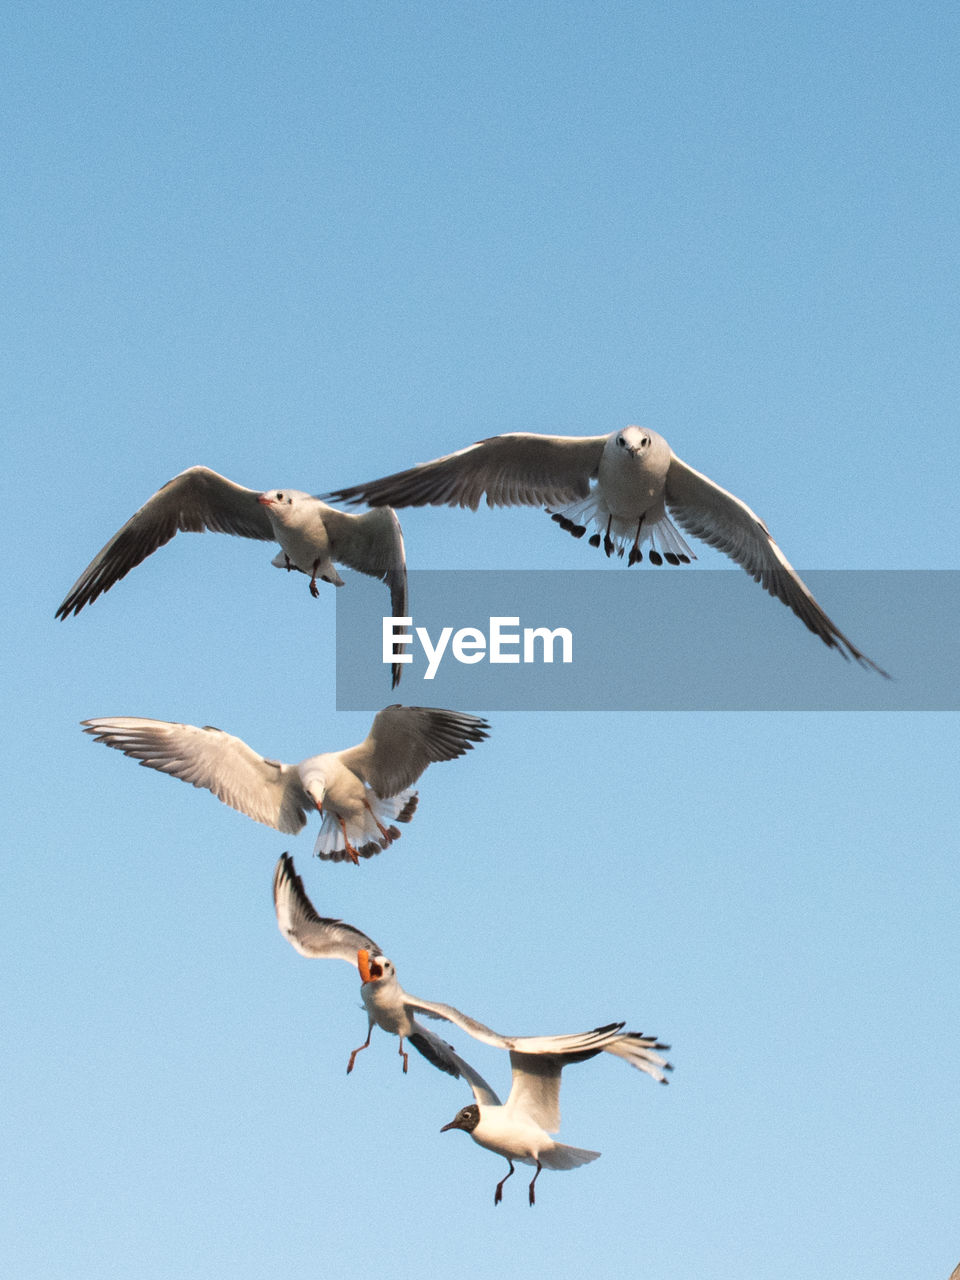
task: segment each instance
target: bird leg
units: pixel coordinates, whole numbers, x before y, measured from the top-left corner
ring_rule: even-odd
[[[403,1073],[406,1074],[408,1070],[408,1055],[403,1047],[403,1038],[402,1035],[399,1039],[399,1047],[398,1051],[403,1059]]]
[[[364,805],[373,818],[375,823],[383,838],[388,844],[393,842],[391,834],[380,822],[377,818],[368,800],[364,796]]]
[[[286,553],[284,553],[285,566],[288,572],[292,571],[295,567]]]
[[[614,550],[614,543],[610,535],[612,523],[612,513],[608,518],[607,526],[604,537],[604,551],[609,558]]]
[[[350,1056],[347,1069],[347,1074],[350,1074],[353,1070],[355,1059],[358,1053],[369,1046],[372,1032],[372,1022],[368,1026],[368,1034],[364,1043],[353,1050]]]
[[[634,542],[628,558],[628,565],[630,566],[642,560],[642,553],[639,547],[639,543],[644,516],[641,514],[638,524]]]
[[[338,821],[340,825],[344,841],[345,850],[355,865],[359,865],[359,860],[357,852],[351,844],[348,838],[345,821],[342,816],[337,815]]]
[[[319,558],[313,562],[312,570],[312,574],[309,585],[311,596],[315,599],[319,597],[319,590],[317,586],[317,573],[323,560]]]
[[[509,1168],[509,1172],[497,1185],[495,1193],[495,1205],[500,1203],[502,1196],[504,1183],[514,1174],[515,1170],[513,1161],[508,1158]]]
[[[532,1207],[535,1203],[535,1183],[541,1171],[542,1166],[539,1160],[537,1160],[537,1167],[533,1178],[529,1186],[529,1203]]]

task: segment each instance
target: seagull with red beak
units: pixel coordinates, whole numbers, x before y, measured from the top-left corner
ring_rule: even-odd
[[[334,562],[387,583],[390,591],[392,616],[408,615],[406,562],[402,532],[395,513],[387,507],[359,515],[339,511],[305,492],[289,489],[261,492],[238,485],[206,467],[194,466],[175,477],[150,498],[96,555],[66,596],[55,615],[63,619],[75,615],[180,531],[215,531],[280,544],[281,552],[271,561],[275,566],[307,574],[311,595],[318,597],[318,579],[342,587],[343,583]],[[391,669],[394,688],[399,682],[402,666],[396,662]]]

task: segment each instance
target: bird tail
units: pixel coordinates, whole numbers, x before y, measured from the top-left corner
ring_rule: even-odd
[[[568,1170],[593,1161],[599,1157],[601,1153],[557,1143],[548,1151],[539,1153],[539,1160],[544,1168],[556,1170]]]
[[[416,808],[417,794],[411,787],[393,796],[384,799],[368,789],[365,795],[370,809],[364,808],[361,818],[346,823],[347,839],[360,857],[369,858],[388,848],[401,834],[393,822],[409,822]],[[344,861],[349,859],[339,818],[329,809],[325,807],[323,819],[314,849],[314,855],[324,860]],[[384,836],[381,827],[387,832]]]

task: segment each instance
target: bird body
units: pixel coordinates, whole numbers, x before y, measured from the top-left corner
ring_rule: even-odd
[[[885,676],[885,672],[861,652],[827,616],[773,539],[766,525],[745,503],[678,458],[662,435],[631,425],[607,435],[576,437],[513,433],[496,436],[389,476],[345,488],[327,495],[335,500],[393,507],[444,505],[477,508],[482,498],[491,506],[533,505],[547,508],[555,522],[579,539],[592,524],[591,545],[626,557],[630,566],[642,560],[644,546],[653,565],[686,563],[696,558],[681,530],[728,555],[770,594],[783,602],[828,646]]]
[[[401,836],[394,822],[409,823],[419,802],[412,786],[431,762],[457,758],[487,737],[488,723],[477,717],[449,710],[394,705],[379,711],[365,740],[353,748],[318,754],[292,766],[260,755],[239,738],[215,728],[133,717],[94,718],[83,722],[85,732],[145,765],[209,790],[223,802],[261,823],[287,833],[298,833],[306,823],[306,814],[314,808],[324,815],[314,851],[319,857],[334,861],[374,856]]]
[[[180,531],[200,532],[206,530],[279,543],[282,551],[270,562],[280,568],[299,570],[308,576],[311,595],[318,597],[317,579],[342,587],[343,583],[333,561],[385,582],[390,590],[392,616],[405,616],[408,610],[405,551],[399,521],[389,508],[360,515],[339,511],[307,493],[290,489],[261,492],[238,485],[206,467],[194,466],[176,476],[153,495],[106,544],[78,578],[55,613],[61,619],[77,614]],[[398,684],[402,668],[397,662],[392,667],[393,687]]]

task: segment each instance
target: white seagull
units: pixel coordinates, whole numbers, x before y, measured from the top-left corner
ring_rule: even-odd
[[[324,815],[314,851],[320,858],[336,861],[371,857],[390,846],[401,834],[394,824],[410,822],[419,801],[413,785],[430,763],[458,758],[488,736],[489,722],[469,714],[434,708],[394,705],[377,712],[366,740],[354,747],[315,755],[293,765],[263,757],[238,738],[209,725],[204,727],[133,717],[94,718],[82,722],[86,733],[148,766],[209,790],[220,800],[257,821],[287,833],[298,833],[306,823],[306,812],[315,809]]]
[[[605,1050],[647,1070],[621,1049],[623,1041],[635,1034],[622,1032],[623,1023],[614,1023],[583,1034],[549,1038],[553,1047],[531,1051],[529,1047],[542,1042],[517,1040],[521,1048],[509,1051],[513,1082],[506,1103],[502,1103],[490,1086],[464,1062],[461,1073],[471,1086],[476,1102],[462,1108],[440,1132],[457,1129],[467,1132],[476,1143],[506,1158],[510,1169],[496,1186],[494,1204],[501,1202],[504,1183],[515,1173],[514,1161],[536,1166],[528,1191],[529,1205],[535,1204],[535,1184],[542,1168],[564,1171],[596,1160],[602,1153],[558,1143],[552,1136],[560,1127],[559,1094],[563,1067],[586,1060]]]
[[[522,505],[546,506],[558,524],[579,539],[594,524],[590,545],[626,556],[631,566],[642,559],[642,548],[649,543],[649,558],[654,565],[688,563],[695,555],[669,516],[691,535],[726,553],[769,592],[787,605],[829,648],[887,675],[852,643],[823,611],[773,539],[766,525],[746,504],[679,459],[662,436],[634,425],[606,435],[573,437],[508,432],[383,478],[338,490],[327,496],[339,501],[364,502],[373,507],[443,505],[477,508],[482,497],[490,507]]]
[[[380,956],[380,947],[360,931],[338,919],[321,917],[314,908],[306,893],[289,854],[283,854],[278,862],[273,881],[274,903],[280,932],[300,954],[310,958],[336,958],[361,968],[360,956],[364,957],[361,973],[364,983],[369,983],[369,955]],[[367,1001],[365,984],[361,989],[369,1020],[367,1040],[350,1054],[346,1073],[352,1072],[357,1052],[369,1045],[373,1024],[400,1038],[398,1052],[403,1060],[403,1072],[407,1072],[408,1056],[403,1047],[404,1038],[438,1069],[459,1078],[465,1065],[451,1046],[419,1023],[403,1009],[381,1008]]]
[[[318,597],[317,579],[339,586],[344,585],[333,561],[387,583],[390,591],[392,616],[407,616],[407,579],[403,536],[395,513],[388,508],[359,516],[339,511],[305,492],[289,489],[262,492],[243,487],[205,467],[195,466],[177,475],[149,499],[110,540],[85,569],[55,613],[63,620],[93,601],[180,531],[215,531],[280,544],[281,552],[270,562],[275,566],[308,574],[311,595]],[[393,664],[393,687],[400,681],[401,665]]]
[[[439,1069],[468,1078],[479,1102],[499,1104],[490,1087],[454,1053],[453,1049],[428,1031],[417,1019],[417,1015],[450,1022],[477,1040],[532,1061],[551,1063],[554,1059],[575,1060],[570,1054],[590,1056],[603,1050],[619,1057],[663,1084],[668,1082],[665,1073],[673,1068],[657,1051],[670,1048],[653,1037],[623,1030],[624,1022],[583,1034],[542,1037],[504,1036],[449,1005],[421,999],[405,991],[399,983],[394,965],[366,935],[341,921],[318,916],[288,855],[283,855],[274,876],[274,900],[280,931],[303,956],[343,959],[357,966],[361,979],[361,996],[369,1021],[366,1041],[351,1052],[347,1072],[352,1071],[357,1054],[369,1045],[374,1025],[398,1037],[404,1072],[408,1061],[402,1044],[405,1038]],[[558,1090],[560,1067],[556,1068]]]

